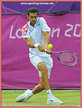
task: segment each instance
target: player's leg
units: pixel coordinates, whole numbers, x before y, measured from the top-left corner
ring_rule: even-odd
[[[41,92],[43,89],[44,91],[44,88],[41,82],[41,77],[40,80],[40,84],[37,85],[33,90],[34,91],[28,90],[26,90],[23,94],[19,95],[16,99],[17,102],[21,102],[26,100],[30,98],[28,97],[30,97],[34,94]],[[38,63],[43,61],[37,56],[31,56],[30,59],[31,63],[37,68]]]
[[[61,100],[57,98],[52,94],[51,89],[46,89],[48,95],[47,104],[62,104],[63,102]],[[48,71],[48,77],[47,75],[48,79],[50,78],[50,76],[51,70],[53,66],[53,61],[51,57],[47,55],[48,56],[43,57],[42,59],[44,62]],[[42,79],[42,81],[43,81],[43,80]],[[46,85],[45,84],[45,86],[46,86]],[[49,80],[48,80],[48,81],[49,81]]]
[[[40,72],[41,72],[40,79],[40,84],[39,84],[34,88],[32,92],[33,92],[33,94],[39,93],[40,92],[45,89],[46,90],[50,89],[50,86],[48,76],[48,72],[47,68],[43,62],[39,62],[37,66]]]
[[[46,89],[43,87],[45,86],[41,85],[42,78],[40,76],[40,84],[36,85],[32,91],[33,94],[35,94],[40,92]]]
[[[23,94],[19,95],[16,99],[17,102],[21,102],[27,100],[28,99],[33,95],[40,92],[45,89],[47,90],[51,88],[50,87],[48,77],[48,72],[46,67],[44,63],[43,62],[39,62],[37,66],[40,71],[41,71],[40,84],[37,85],[32,91],[30,90],[26,90]]]
[[[37,66],[39,71],[41,72],[41,78],[40,85],[45,88],[45,90],[51,89],[50,88],[50,86],[48,76],[48,70],[46,66],[43,62],[39,62]]]
[[[54,96],[53,95],[51,91],[48,77],[50,77],[50,73],[51,69],[50,66],[48,69],[46,66],[43,62],[40,62],[40,64],[39,62],[37,66],[38,68],[41,73],[40,84],[34,88],[32,92],[34,93],[32,94],[35,94],[41,92],[45,87],[45,91],[46,90],[48,95],[47,104],[58,104],[58,105],[63,103],[63,102]]]
[[[48,76],[48,72],[47,68],[43,62],[39,62],[37,66],[38,70],[41,72],[40,79],[40,84],[39,84],[36,86],[35,87],[32,91],[33,95],[34,94],[38,93],[45,89],[46,90],[50,89],[50,86]]]

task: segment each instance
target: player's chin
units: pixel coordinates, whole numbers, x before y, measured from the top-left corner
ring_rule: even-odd
[[[31,23],[36,24],[35,20],[34,22]]]

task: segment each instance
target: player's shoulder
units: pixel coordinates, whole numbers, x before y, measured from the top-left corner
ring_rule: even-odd
[[[24,24],[22,28],[27,28],[28,26],[28,22]]]
[[[39,17],[39,21],[41,25],[45,23],[46,22],[44,18],[43,17]]]
[[[43,17],[39,17],[39,21],[44,21],[45,19]]]

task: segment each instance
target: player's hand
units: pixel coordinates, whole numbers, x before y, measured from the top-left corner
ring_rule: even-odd
[[[52,52],[50,48],[45,48],[45,52],[48,54],[52,54],[50,53]]]
[[[39,51],[44,52],[46,50],[42,47],[44,46],[39,45],[38,47]]]

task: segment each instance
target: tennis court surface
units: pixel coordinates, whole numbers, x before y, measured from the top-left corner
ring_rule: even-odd
[[[17,102],[15,101],[16,97],[25,91],[26,90],[2,90],[2,106],[80,106],[80,90],[52,90],[52,93],[58,98],[60,99],[65,103],[61,105],[47,105],[46,103],[47,99],[47,95],[46,91],[43,91],[38,94],[35,95],[25,102]]]

